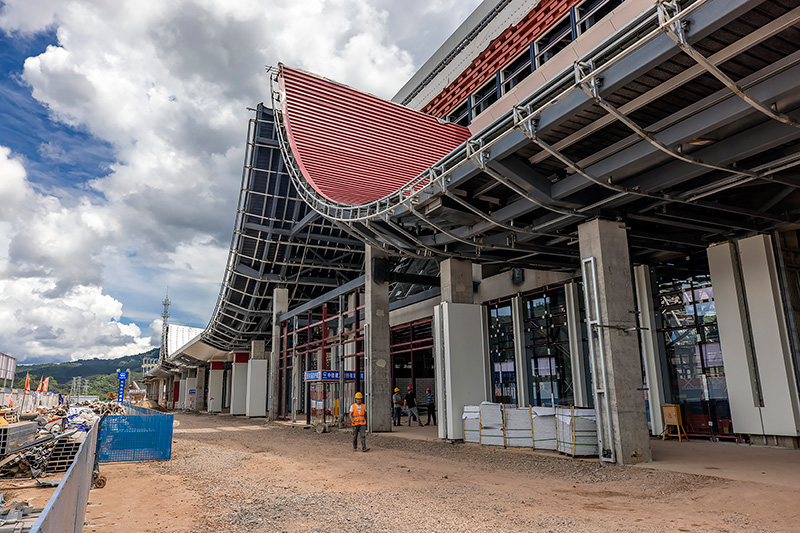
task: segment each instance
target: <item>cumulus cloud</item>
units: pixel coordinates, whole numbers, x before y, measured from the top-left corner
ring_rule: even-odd
[[[273,0],[177,0],[169,2],[134,0],[6,0],[0,6],[0,29],[15,38],[46,31],[55,33],[58,42],[24,61],[19,78],[54,120],[84,131],[111,147],[114,162],[102,173],[76,186],[38,190],[26,180],[23,161],[0,146],[0,272],[6,275],[0,287],[0,348],[21,356],[67,358],[123,354],[157,345],[158,334],[147,331],[159,313],[165,287],[170,286],[174,316],[202,328],[209,319],[223,274],[241,176],[243,139],[251,113],[246,108],[271,99],[265,66],[285,62],[384,97],[391,97],[480,0],[442,0],[414,5],[383,0]],[[42,142],[37,149],[43,158],[54,161],[80,160],[54,142]]]
[[[10,149],[6,147],[0,146],[0,200],[0,221],[11,222],[23,206],[25,199],[30,193],[30,189],[27,182],[25,169],[21,161],[10,157],[11,153]]]

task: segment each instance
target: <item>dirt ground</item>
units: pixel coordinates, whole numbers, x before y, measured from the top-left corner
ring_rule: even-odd
[[[596,460],[573,460],[556,455],[422,440],[409,440],[387,435],[368,435],[369,453],[352,453],[350,431],[335,431],[321,435],[301,427],[228,416],[176,414],[172,460],[165,462],[101,465],[108,482],[104,489],[91,490],[85,532],[178,531],[561,531],[797,531],[800,518],[800,488],[731,480],[643,468],[603,466]]]

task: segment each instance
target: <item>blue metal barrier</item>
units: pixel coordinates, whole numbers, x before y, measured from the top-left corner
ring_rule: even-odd
[[[131,405],[125,404],[125,410],[128,414],[107,416],[101,426],[99,436],[100,442],[99,463],[159,460],[169,460],[171,456],[171,449],[173,429],[173,415]]]
[[[97,428],[96,422],[89,431],[72,464],[63,477],[58,487],[49,500],[42,513],[32,527],[30,532],[82,531],[84,522],[89,492],[92,482],[92,474],[96,450]]]

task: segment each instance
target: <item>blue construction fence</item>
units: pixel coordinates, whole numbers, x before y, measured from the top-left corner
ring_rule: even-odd
[[[126,415],[109,415],[103,420],[98,437],[99,441],[99,462],[104,463],[161,460],[169,460],[171,456],[173,429],[173,415],[128,404],[124,404]]]

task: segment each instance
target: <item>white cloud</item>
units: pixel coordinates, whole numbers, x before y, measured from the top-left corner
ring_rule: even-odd
[[[34,357],[77,357],[114,354],[152,346],[156,337],[142,331],[159,313],[165,287],[170,286],[173,316],[181,316],[193,326],[206,326],[221,282],[237,201],[249,107],[270,98],[265,66],[283,62],[389,98],[480,0],[411,4],[381,0],[273,0],[266,4],[259,0],[117,0],[6,0],[0,8],[0,29],[16,36],[55,29],[59,43],[26,60],[20,78],[55,120],[86,131],[110,144],[115,161],[107,171],[77,188],[55,187],[46,194],[29,186],[22,163],[0,147],[0,272],[5,274],[0,293],[0,349]],[[71,157],[58,144],[42,143],[39,153],[57,163]]]

